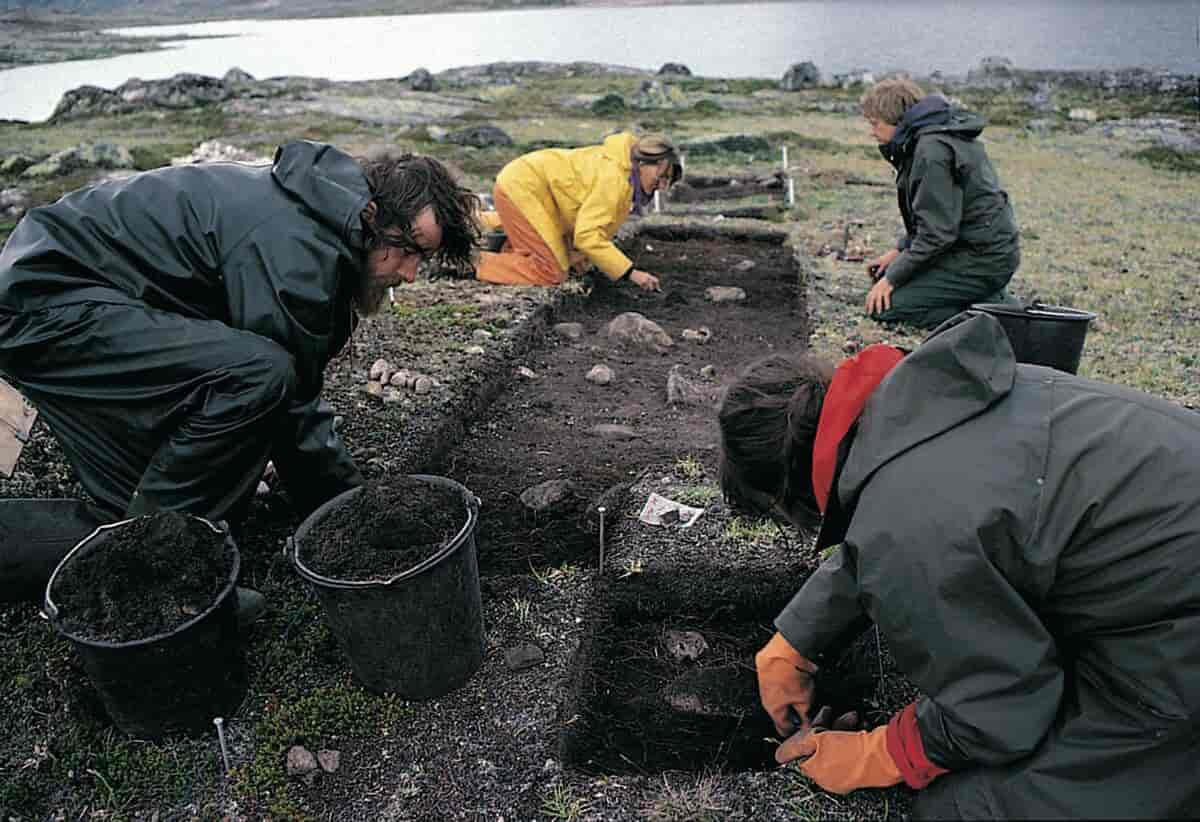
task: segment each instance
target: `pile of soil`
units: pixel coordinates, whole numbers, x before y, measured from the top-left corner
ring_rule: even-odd
[[[302,559],[306,567],[320,575],[339,580],[361,581],[390,578],[414,567],[444,547],[462,528],[466,521],[466,510],[462,494],[457,489],[433,484],[407,476],[365,483],[342,504],[334,508],[312,526],[304,537]]]
[[[110,529],[60,570],[51,593],[59,612],[58,624],[72,635],[96,641],[129,642],[169,632],[207,611],[228,583],[235,564],[235,551],[224,535],[197,518],[176,512],[164,512],[135,519],[124,525]]]

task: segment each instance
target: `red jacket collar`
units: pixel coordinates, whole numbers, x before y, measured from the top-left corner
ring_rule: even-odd
[[[844,361],[837,367],[823,403],[813,448],[812,481],[816,501],[821,512],[825,513],[836,470],[839,444],[855,423],[871,394],[893,367],[903,359],[905,353],[896,347],[881,344],[867,347],[858,354]]]

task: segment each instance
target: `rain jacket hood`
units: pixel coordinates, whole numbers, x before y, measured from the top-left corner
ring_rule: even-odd
[[[952,107],[946,99],[939,95],[927,95],[905,112],[891,141],[879,147],[881,154],[899,170],[905,158],[911,154],[918,138],[925,133],[949,133],[965,140],[973,140],[981,134],[985,126],[984,118],[964,109]]]
[[[360,216],[371,198],[359,163],[346,154],[329,145],[301,141],[287,144],[278,148],[275,155],[272,171],[273,178],[282,188],[301,202],[321,221],[338,232],[350,246],[361,249],[365,245]]]
[[[982,315],[956,323],[948,322],[890,372],[867,402],[848,457],[836,486],[843,509],[852,509],[859,493],[875,471],[895,457],[986,410],[1012,389],[1017,369],[1011,344],[1000,323],[991,316]]]

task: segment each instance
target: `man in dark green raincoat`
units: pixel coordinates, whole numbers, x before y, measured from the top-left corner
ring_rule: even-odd
[[[762,508],[773,504],[800,524],[823,512],[818,548],[840,545],[807,581],[775,622],[777,633],[756,657],[761,699],[786,740],[776,753],[835,793],[904,783],[922,791],[914,807],[915,818],[1197,818],[1200,805],[1200,414],[1141,392],[1015,361],[1003,328],[988,314],[964,314],[908,355],[889,346],[871,346],[834,369],[817,360],[776,355],[750,366],[730,388],[719,413],[723,444],[722,483],[730,500]],[[871,622],[878,626],[899,668],[924,695],[873,731],[825,730],[810,723],[812,676],[825,651],[834,655]]]
[[[862,109],[884,157],[895,167],[898,201],[906,232],[898,247],[871,261],[867,269],[874,282],[866,301],[867,312],[883,322],[902,322],[930,329],[976,302],[1014,302],[1004,289],[1020,263],[1018,232],[1012,208],[979,137],[985,122],[979,116],[953,107],[940,95],[926,96],[911,80],[882,80],[862,96]]]
[[[217,520],[231,518],[251,496],[270,458],[301,513],[363,480],[333,426],[333,412],[321,398],[324,368],[347,342],[359,316],[376,310],[389,287],[412,280],[422,257],[434,257],[447,266],[468,266],[478,231],[473,217],[478,202],[434,159],[407,155],[358,160],[329,145],[297,141],[280,147],[271,166],[222,163],[160,169],[77,191],[53,204],[28,211],[0,253],[0,371],[39,409],[93,499],[112,517],[179,509]]]

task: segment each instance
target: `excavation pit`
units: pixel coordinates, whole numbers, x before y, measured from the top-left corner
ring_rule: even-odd
[[[759,702],[753,656],[773,634],[773,619],[796,591],[797,579],[792,573],[734,573],[716,566],[708,568],[662,569],[612,580],[599,588],[589,630],[574,661],[570,695],[563,711],[564,726],[560,736],[560,754],[565,765],[587,773],[644,774],[675,770],[703,772],[773,769],[778,735]],[[873,684],[869,675],[826,664],[816,678],[816,705],[831,705],[836,714],[855,709],[862,715]]]
[[[606,507],[610,524],[621,514],[625,489],[646,466],[691,457],[703,462],[715,475],[718,439],[714,408],[723,385],[736,366],[774,350],[802,348],[808,331],[799,267],[784,232],[759,225],[707,227],[676,221],[643,221],[622,244],[636,266],[660,276],[662,292],[649,292],[597,276],[588,297],[566,297],[542,342],[511,367],[502,390],[433,471],[460,480],[483,500],[477,536],[481,576],[522,573],[569,561],[594,566],[597,550],[599,507]],[[618,344],[606,332],[613,319],[633,311],[658,324],[671,339],[671,345],[658,347]],[[556,483],[551,504],[530,504],[528,491],[546,483]],[[715,287],[742,289],[742,298],[715,303],[709,292]],[[613,377],[607,385],[589,381],[588,374],[599,365],[608,369]],[[560,324],[577,324],[575,337],[555,330]]]

